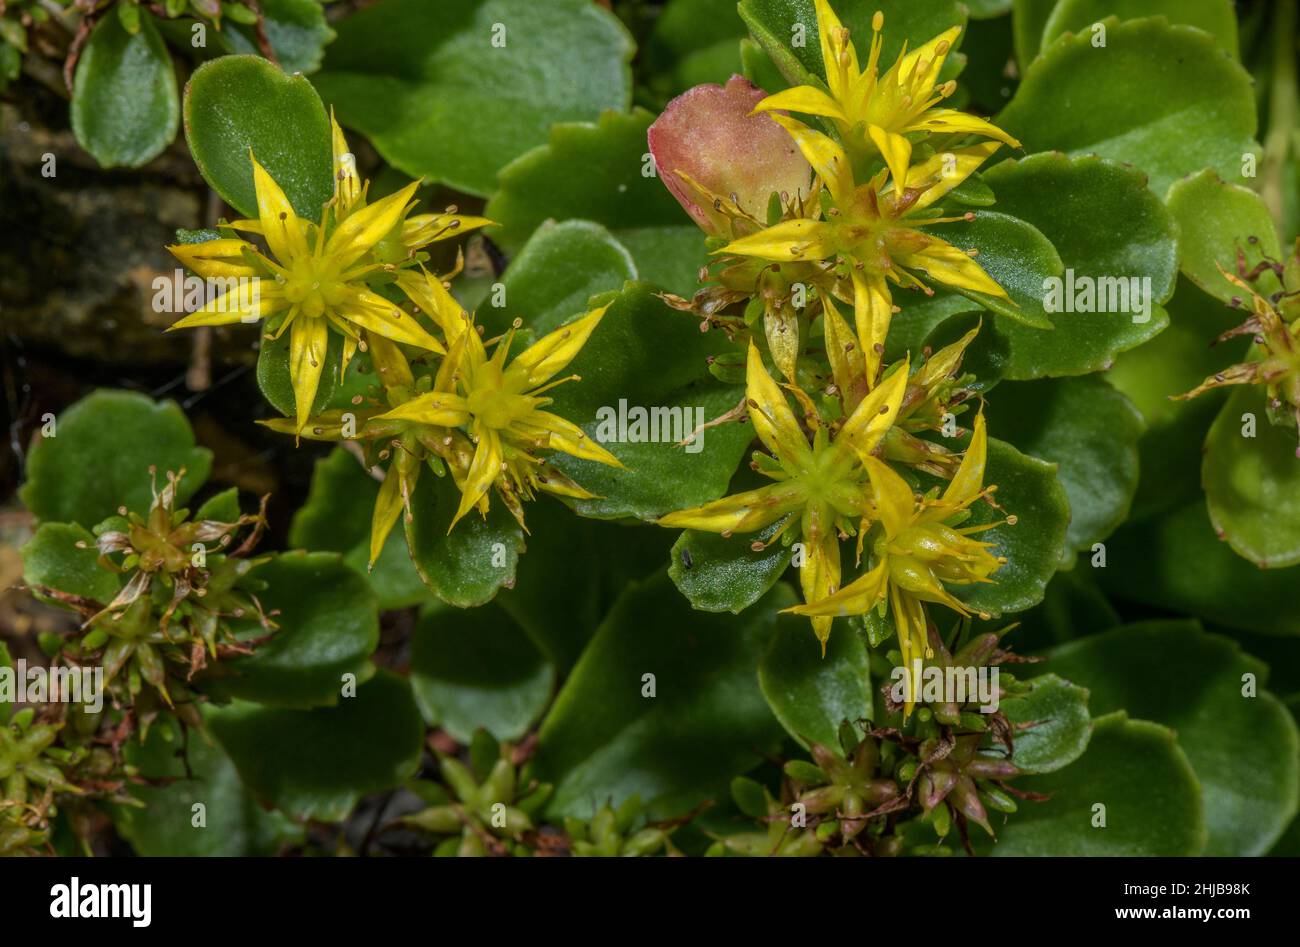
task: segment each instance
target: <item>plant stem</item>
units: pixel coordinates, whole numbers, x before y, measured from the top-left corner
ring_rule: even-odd
[[[1284,182],[1288,156],[1296,123],[1297,99],[1296,42],[1297,30],[1297,13],[1296,0],[1277,0],[1276,13],[1272,24],[1273,40],[1273,65],[1269,98],[1269,127],[1264,143],[1262,197],[1284,241],[1289,235],[1281,232],[1284,225]]]

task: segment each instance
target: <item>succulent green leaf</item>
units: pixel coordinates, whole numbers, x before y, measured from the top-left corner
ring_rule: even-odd
[[[463,610],[440,606],[425,609],[412,635],[411,686],[427,723],[443,728],[460,743],[467,744],[481,726],[499,740],[520,740],[546,707],[555,683],[555,670],[511,617],[494,603],[480,608]]]
[[[1015,781],[1018,789],[1052,795],[1046,802],[1027,802],[997,830],[997,841],[986,845],[993,855],[1120,856],[1185,856],[1201,854],[1206,838],[1204,810],[1196,774],[1171,729],[1149,721],[1129,719],[1124,711],[1093,719],[1093,730],[1086,753],[1073,764],[1053,773]]]
[[[318,222],[324,203],[333,196],[332,149],[328,116],[311,83],[300,75],[286,75],[273,64],[255,55],[223,56],[199,66],[186,85],[184,100],[185,132],[192,156],[204,178],[225,201],[247,218],[257,218],[257,206],[250,152],[284,192],[299,217]]]
[[[1256,119],[1250,75],[1203,30],[1172,24],[1160,17],[1122,22],[1111,16],[1105,20],[1105,46],[1095,45],[1093,29],[1063,38],[1049,47],[1028,69],[1013,100],[999,116],[998,124],[1021,140],[1027,152],[1062,150],[1072,155],[1093,154],[1132,165],[1148,174],[1151,189],[1162,197],[1176,179],[1211,166],[1228,181],[1240,178],[1243,155],[1259,149],[1254,140]]]
[[[779,743],[782,731],[761,693],[754,670],[775,629],[777,609],[794,604],[791,590],[781,585],[740,620],[693,611],[662,572],[645,582],[631,583],[607,617],[572,672],[543,723],[535,762],[539,778],[556,783],[551,813],[589,817],[603,801],[616,805],[638,794],[653,814],[682,813],[703,799],[720,794],[734,775],[759,762],[758,753]]]
[[[1053,772],[1072,763],[1084,753],[1091,735],[1088,691],[1052,673],[1035,678],[1030,693],[1002,701],[1000,708],[1012,723],[1029,728],[1015,734],[1012,760],[1019,769],[1028,774],[1039,774]]]
[[[1064,645],[1047,653],[1047,662],[1030,668],[1044,668],[1089,688],[1094,712],[1102,715],[1122,708],[1173,729],[1203,788],[1208,839],[1204,854],[1212,856],[1248,856],[1264,854],[1278,839],[1300,806],[1300,740],[1294,720],[1280,701],[1264,687],[1269,669],[1230,639],[1205,633],[1196,621],[1141,621]]]
[[[159,155],[175,137],[179,122],[179,101],[176,78],[171,60],[151,13],[140,11],[138,31],[129,34],[118,16],[100,16],[80,56],[74,78],[71,111],[72,128],[79,144],[103,167],[140,167]]]
[[[418,0],[384,0],[341,21],[323,70],[314,77],[320,92],[337,110],[340,121],[366,135],[389,163],[413,177],[422,176],[483,197],[495,190],[497,171],[529,149],[543,143],[552,124],[593,119],[605,108],[627,109],[631,90],[629,62],[635,47],[625,28],[610,11],[582,0],[451,0],[437,5]],[[588,169],[574,169],[574,178],[583,179]]]
[[[566,123],[553,126],[546,141],[500,170],[500,188],[487,204],[486,215],[502,225],[491,233],[507,250],[518,251],[535,229],[547,220],[583,219],[602,224],[633,255],[640,278],[676,293],[688,295],[697,287],[697,271],[707,260],[704,236],[657,176],[648,157],[647,131],[655,116],[640,108],[628,113],[606,111],[593,123]]]
[[[1150,339],[1169,323],[1162,305],[1173,292],[1177,268],[1175,223],[1159,199],[1144,187],[1141,173],[1113,162],[1091,157],[1073,158],[1053,152],[1005,162],[989,170],[983,177],[998,195],[997,211],[1019,218],[1038,228],[1053,244],[1065,266],[1067,279],[1059,285],[1061,299],[1052,301],[1054,330],[1035,330],[998,316],[997,326],[1011,340],[1012,356],[1006,377],[1021,380],[1046,376],[1077,375],[1108,368],[1117,354]],[[1094,307],[1104,288],[1108,312],[1069,311],[1065,304],[1072,298],[1080,309],[1085,303],[1084,286],[1092,286]],[[1058,284],[1039,286],[1044,295]],[[1127,289],[1127,311],[1123,311],[1125,298],[1120,289]]]
[[[990,428],[1028,454],[1058,465],[1058,476],[1068,495],[1071,514],[1068,536],[1070,550],[1085,550],[1106,537],[1124,521],[1139,480],[1138,441],[1144,429],[1143,419],[1126,397],[1096,375],[1003,384],[987,408]]]
[[[208,711],[211,730],[234,763],[244,784],[260,799],[293,818],[341,822],[363,794],[389,789],[415,774],[422,750],[424,725],[407,681],[384,670],[334,707],[297,710],[269,707],[240,700]]]
[[[156,402],[138,393],[103,389],[94,392],[65,410],[54,422],[54,434],[39,441],[28,456],[26,485],[20,490],[20,499],[39,520],[75,522],[89,529],[117,512],[120,506],[144,514],[152,503],[150,467],[157,467],[159,486],[166,485],[166,471],[187,470],[177,492],[180,506],[205,483],[213,462],[210,450],[197,447],[188,421],[175,402]]]
[[[786,615],[778,618],[776,631],[758,666],[759,685],[772,711],[791,736],[806,748],[813,741],[839,750],[838,729],[845,720],[851,723],[872,719],[872,696],[867,647],[863,637],[855,628],[842,624],[832,631],[824,655],[820,643],[811,632],[807,620]]]

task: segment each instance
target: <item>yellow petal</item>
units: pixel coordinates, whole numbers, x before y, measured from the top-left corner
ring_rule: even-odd
[[[836,100],[823,91],[812,86],[797,86],[768,96],[758,103],[751,114],[779,110],[784,110],[828,117],[847,124],[848,118]]]
[[[464,309],[443,284],[440,280],[424,271],[416,272],[407,268],[397,275],[397,285],[417,307],[430,316],[442,331],[449,344],[454,343],[468,323]]]
[[[845,205],[853,194],[855,186],[851,163],[841,146],[828,136],[811,128],[788,116],[777,113],[770,115],[772,119],[788,131],[803,155],[818,176],[824,181],[836,204]]]
[[[459,395],[446,391],[435,391],[415,398],[377,416],[379,420],[401,420],[443,427],[457,427],[467,423],[470,418],[465,399]]]
[[[942,497],[943,502],[965,506],[977,497],[983,488],[987,455],[987,436],[984,416],[981,411],[975,418],[972,436],[962,461]]]
[[[901,534],[915,518],[916,504],[913,492],[907,482],[886,463],[874,457],[865,457],[864,462],[872,487],[874,508],[877,517],[884,526],[887,538],[891,539]]]
[[[252,278],[258,275],[257,271],[244,261],[243,253],[245,249],[255,252],[253,245],[244,240],[236,238],[223,238],[198,243],[167,246],[168,251],[187,268],[199,276],[206,278]]]
[[[355,156],[351,153],[342,130],[335,118],[333,108],[331,108],[330,117],[332,140],[333,169],[335,182],[336,212],[337,219],[343,220],[362,194],[361,182],[357,173]]]
[[[851,278],[854,289],[854,317],[859,343],[862,347],[868,383],[874,385],[882,365],[884,345],[892,319],[892,297],[885,277],[878,273],[867,273],[854,266],[851,270]]]
[[[291,204],[276,182],[257,161],[252,159],[254,181],[262,233],[272,253],[280,263],[288,265],[309,255],[304,226],[306,222],[299,219]]]
[[[399,224],[420,182],[415,181],[399,191],[352,213],[336,229],[329,239],[324,254],[342,270],[358,260]]]
[[[926,639],[927,625],[923,607],[919,601],[895,586],[890,586],[890,604],[904,668],[911,675],[914,670],[914,661],[921,659],[927,650]],[[914,706],[918,681],[914,678],[905,701],[904,716],[909,716]]]
[[[823,504],[812,504],[805,509],[800,523],[805,552],[804,562],[799,571],[800,585],[806,602],[815,603],[825,599],[835,592],[840,582],[841,570],[838,535],[834,525],[831,510]],[[824,615],[811,618],[814,632],[822,645],[823,655],[833,622],[833,616]]]
[[[915,211],[930,206],[948,193],[969,177],[987,158],[1001,147],[998,142],[984,142],[967,148],[937,153],[928,159],[912,167],[907,171],[905,188],[923,191],[908,210]],[[897,177],[892,185],[897,196]]]
[[[895,370],[865,397],[845,422],[835,439],[835,447],[851,449],[859,456],[868,456],[896,420],[907,385],[909,362],[906,356]]]
[[[882,562],[837,592],[824,598],[785,610],[785,611],[808,616],[847,616],[865,614],[875,608],[885,596],[888,576],[886,562]]]
[[[443,213],[412,215],[405,220],[402,227],[402,242],[407,248],[418,249],[431,243],[453,238],[487,226],[494,226],[495,222],[487,218],[474,216]]]
[[[931,354],[914,379],[914,384],[927,391],[938,382],[951,376],[958,370],[966,349],[976,337],[983,322],[971,329],[959,340]]]
[[[876,146],[889,169],[891,178],[895,181],[906,181],[912,152],[912,143],[902,135],[891,132],[876,125],[870,125],[868,129],[868,135]]]
[[[1009,298],[1005,290],[983,270],[977,262],[963,251],[938,238],[931,237],[921,249],[896,255],[895,261],[908,268],[918,268],[923,270],[933,279],[952,287],[983,293],[1002,298]]]
[[[837,16],[827,0],[814,0],[820,47],[829,88],[836,98],[843,99],[850,83],[858,74],[858,63],[855,50]]]
[[[298,433],[306,427],[318,389],[326,354],[328,339],[328,330],[326,320],[319,318],[300,317],[295,319],[290,327],[290,371],[295,400]]]
[[[271,282],[251,278],[239,282],[234,289],[212,299],[201,308],[183,317],[168,327],[168,331],[199,326],[218,326],[259,321],[284,309],[284,301],[276,286]]]
[[[803,218],[783,222],[732,242],[717,252],[733,254],[780,262],[825,259],[835,254],[832,228],[828,223]]]
[[[375,563],[383,549],[386,539],[404,508],[405,492],[401,489],[401,477],[395,463],[389,469],[381,486],[373,509],[369,550],[369,568],[373,569]]]
[[[823,329],[827,354],[831,366],[833,379],[839,391],[847,413],[852,413],[867,391],[868,383],[863,350],[856,336],[837,309],[829,293],[821,292],[823,311]]]
[[[563,418],[549,412],[535,410],[527,417],[527,424],[544,430],[548,439],[547,447],[583,459],[590,460],[618,468],[624,468],[622,462],[615,456],[586,434],[581,427]]]
[[[908,127],[907,131],[926,131],[938,134],[954,134],[958,133],[977,134],[995,139],[1013,147],[1020,147],[1020,141],[987,120],[955,109],[941,109],[937,108],[928,110],[920,116],[916,122]]]
[[[459,507],[448,529],[448,534],[461,518],[484,499],[493,482],[500,473],[503,456],[499,436],[495,430],[484,428],[479,431],[479,438],[472,462],[461,487],[462,495]]]
[[[961,33],[961,27],[954,26],[933,38],[927,43],[913,51],[902,56],[891,70],[900,85],[907,86],[913,101],[919,103],[929,98],[938,75],[953,44]]]
[[[369,290],[347,287],[346,291],[347,301],[337,309],[341,317],[367,330],[396,341],[416,346],[438,354],[445,354],[446,349],[437,339],[426,331],[413,316],[400,310],[398,306]]]
[[[778,459],[789,460],[806,457],[810,452],[807,440],[783,392],[764,367],[759,349],[751,341],[748,351],[746,395],[749,415],[757,435],[767,447]]]
[[[701,506],[669,513],[657,520],[657,524],[663,527],[693,529],[716,533],[732,532],[745,533],[757,531],[801,507],[804,502],[804,495],[801,489],[789,482],[779,482],[723,498]]]
[[[379,379],[386,389],[405,388],[409,389],[415,385],[409,363],[397,344],[378,334],[371,334],[367,341],[372,363],[379,375]]]
[[[608,308],[607,304],[543,336],[513,359],[507,373],[522,382],[522,390],[529,390],[541,384],[568,365],[583,347],[600,322]]]

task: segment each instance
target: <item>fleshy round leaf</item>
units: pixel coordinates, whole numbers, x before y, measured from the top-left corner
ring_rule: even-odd
[[[1043,287],[1046,280],[1063,275],[1064,264],[1050,241],[1033,225],[1003,213],[982,210],[976,212],[973,220],[939,225],[926,229],[962,250],[978,249],[976,261],[1009,295],[1010,300],[974,292],[962,293],[983,306],[1009,320],[1040,330],[1052,330],[1054,317],[1043,308]]]
[[[159,723],[151,727],[145,744],[127,743],[127,759],[152,783],[132,786],[130,794],[145,804],[145,809],[125,806],[114,808],[114,824],[138,856],[238,857],[273,855],[281,846],[302,840],[303,829],[278,812],[264,812],[241,781],[235,767],[222,748],[207,733],[191,731],[184,743],[170,723]],[[200,810],[203,824],[194,825]]]
[[[54,436],[44,438],[31,449],[27,464],[27,482],[19,494],[26,507],[41,521],[75,522],[89,529],[117,512],[120,505],[144,514],[152,503],[150,465],[157,468],[159,486],[166,485],[165,472],[187,470],[178,490],[177,501],[180,506],[204,484],[211,468],[211,451],[195,446],[194,436],[186,417],[173,401],[157,403],[141,394],[103,389],[92,393],[67,409],[55,421]]]
[[[411,686],[428,724],[443,728],[460,743],[469,744],[476,729],[483,727],[499,740],[520,740],[545,708],[555,683],[555,671],[511,617],[493,603],[478,609],[462,610],[442,606],[426,609],[412,635]]]
[[[113,600],[122,586],[116,573],[100,567],[94,536],[86,529],[74,523],[42,523],[21,551],[23,562],[23,580],[30,588],[42,587],[88,599],[105,606]]]
[[[980,844],[996,855],[1115,856],[1187,856],[1201,853],[1206,837],[1203,806],[1196,776],[1172,729],[1144,720],[1131,720],[1121,711],[1096,719],[1086,753],[1074,763],[1054,773],[1016,780],[1016,788],[1051,795],[1047,801],[1026,801],[998,830],[997,842]]]
[[[1105,46],[1095,45],[1092,30],[1061,39],[1048,48],[1029,68],[1013,100],[999,116],[998,124],[1022,141],[1027,152],[1059,150],[1075,155],[1094,153],[1113,160],[1130,163],[1148,175],[1151,189],[1162,197],[1174,180],[1210,166],[1230,181],[1241,173],[1243,155],[1255,150],[1256,117],[1250,75],[1205,32],[1188,26],[1173,26],[1161,17],[1119,23],[1113,16],[1105,20]]]
[[[1263,568],[1276,568],[1300,564],[1300,442],[1294,427],[1269,423],[1264,392],[1261,388],[1247,386],[1235,389],[1213,424],[1205,441],[1202,479],[1212,526],[1238,553]]]
[[[624,283],[637,277],[636,266],[627,250],[603,226],[587,221],[572,220],[559,223],[546,222],[539,226],[517,257],[510,262],[503,279],[504,305],[497,307],[492,293],[477,311],[477,317],[487,333],[495,335],[505,331],[516,317],[538,337],[585,313],[591,296],[621,289]]]
[[[698,269],[707,261],[704,236],[657,176],[648,157],[647,130],[655,117],[641,108],[627,114],[611,111],[602,113],[597,122],[559,124],[551,129],[548,140],[501,169],[499,190],[488,203],[485,214],[502,225],[491,233],[507,250],[519,250],[530,234],[546,220],[587,219],[601,224],[632,253],[641,279],[680,294],[690,294],[696,287]]]
[[[1026,695],[1002,701],[1000,708],[1014,725],[1033,725],[1015,734],[1012,760],[1017,767],[1027,774],[1040,774],[1054,772],[1072,763],[1084,753],[1091,735],[1088,690],[1051,673],[1034,679],[1031,691]]]
[[[1125,20],[1161,15],[1172,23],[1196,27],[1211,34],[1222,49],[1235,58],[1237,54],[1237,19],[1231,0],[1115,0],[1059,0],[1043,28],[1042,46],[1049,47],[1065,32],[1084,33],[1095,23],[1113,15]]]
[[[291,552],[278,555],[252,572],[254,577],[267,585],[257,596],[278,627],[271,639],[257,646],[253,655],[221,662],[216,669],[221,675],[213,684],[225,694],[269,705],[303,708],[338,703],[348,674],[365,681],[374,673],[369,659],[380,639],[376,599],[361,575],[346,566],[338,554],[325,552]],[[247,635],[258,637],[267,634],[258,622],[250,618],[236,625]]]
[[[298,216],[318,222],[323,204],[333,196],[332,153],[328,116],[311,83],[300,75],[288,76],[264,58],[245,55],[221,57],[198,67],[185,89],[184,110],[186,137],[193,157],[202,175],[226,202],[246,217],[255,218],[258,210],[249,150],[282,189]]]
[[[326,45],[337,35],[327,24],[322,5],[316,0],[260,0],[259,5],[264,17],[267,38],[275,52],[278,61],[286,73],[312,73],[320,67]],[[243,24],[231,24],[223,28],[222,33],[235,53],[260,55],[254,27]]]
[[[682,813],[703,799],[724,792],[729,778],[758,762],[760,751],[778,745],[782,731],[759,690],[754,670],[775,629],[777,609],[793,604],[793,593],[782,585],[740,620],[693,611],[663,573],[645,582],[631,584],[606,618],[558,696],[542,726],[536,762],[538,777],[557,784],[551,812],[587,817],[606,800],[616,805],[637,794],[655,814]]]
[[[973,504],[971,517],[963,526],[1001,521],[1009,515],[1016,517],[1015,526],[1005,522],[978,535],[980,539],[994,544],[994,552],[1008,560],[992,577],[993,583],[950,587],[951,592],[973,609],[985,611],[994,617],[1027,609],[1042,600],[1045,587],[1055,572],[1064,552],[1070,512],[1067,496],[1053,465],[1024,454],[1005,442],[990,437],[985,482],[998,486],[995,498],[1002,512],[983,502]]]
[[[525,538],[526,549],[518,564],[515,586],[503,591],[496,601],[508,612],[561,674],[569,672],[613,603],[630,581],[643,579],[661,569],[675,535],[669,530],[642,525],[632,526],[578,517],[557,498],[543,495],[525,508],[530,532]]]
[[[1263,688],[1268,669],[1229,639],[1204,633],[1195,621],[1154,621],[1128,625],[1052,649],[1042,666],[1090,689],[1092,710],[1100,715],[1121,709],[1173,728],[1202,785],[1208,838],[1204,854],[1212,856],[1247,856],[1264,854],[1279,837],[1300,806],[1300,741],[1294,721],[1279,700]]]
[[[1022,75],[1041,50],[1041,42],[1043,31],[1047,21],[1057,4],[1057,0],[1012,0],[1012,16],[1014,43],[1020,74]]]
[[[1215,537],[1203,500],[1197,499],[1165,515],[1125,525],[1107,543],[1107,566],[1094,572],[1102,586],[1114,596],[1195,616],[1227,628],[1248,630],[1270,635],[1300,635],[1300,605],[1294,592],[1300,585],[1300,567],[1261,570],[1232,551],[1228,544]]]
[[[691,603],[693,607],[705,611],[739,613],[762,597],[780,578],[791,562],[794,548],[778,541],[761,551],[753,551],[751,543],[770,539],[780,524],[775,523],[758,533],[724,537],[718,534],[689,530],[683,531],[672,548],[669,574],[677,588]]]
[[[724,82],[742,69],[740,42],[747,30],[736,12],[736,4],[730,0],[668,0],[639,50],[647,77],[647,83],[661,102],[700,84]]]
[[[289,533],[289,544],[298,548],[341,553],[345,564],[368,578],[381,609],[401,608],[420,603],[429,597],[410,558],[402,531],[396,528],[390,533],[373,570],[368,570],[370,533],[373,508],[380,486],[350,453],[340,447],[316,463],[306,502],[296,511]]]
[[[343,820],[363,794],[394,788],[416,773],[420,758],[425,727],[407,681],[382,671],[335,707],[300,710],[273,708],[242,701],[208,711],[212,731],[235,764],[243,783],[263,801],[296,819]]]
[[[582,0],[449,0],[435,5],[419,0],[385,0],[343,20],[315,83],[346,125],[365,134],[389,163],[411,176],[424,176],[472,194],[487,195],[496,188],[496,172],[533,146],[542,144],[552,124],[593,119],[605,108],[627,109],[631,88],[629,64],[634,46],[625,28],[610,11]],[[582,178],[587,169],[574,169],[575,177]]]
[[[1171,396],[1192,390],[1210,375],[1244,359],[1250,339],[1242,337],[1211,345],[1210,341],[1238,323],[1240,316],[1183,278],[1169,303],[1170,325],[1158,337],[1137,348],[1120,354],[1106,379],[1127,396],[1143,415],[1147,428],[1139,442],[1141,478],[1129,517],[1136,519],[1173,509],[1201,497],[1201,455],[1206,431],[1227,397],[1226,391],[1211,391],[1187,401],[1174,400]]]
[[[1179,255],[1182,272],[1202,289],[1226,302],[1245,294],[1222,277],[1219,267],[1234,273],[1238,251],[1252,268],[1263,257],[1280,260],[1281,254],[1276,232],[1267,207],[1256,193],[1240,185],[1223,182],[1211,169],[1175,183],[1169,190],[1168,206],[1178,223],[1180,232]],[[1261,274],[1261,288],[1266,294],[1279,288],[1273,273],[1266,271]]]
[[[731,347],[719,332],[701,333],[693,317],[670,309],[647,285],[632,283],[613,299],[599,326],[567,370],[580,376],[582,380],[554,389],[552,411],[577,423],[625,465],[625,470],[556,453],[551,461],[597,498],[570,501],[581,514],[606,519],[629,517],[648,519],[713,500],[723,494],[753,435],[750,425],[731,422],[707,429],[688,449],[676,444],[699,426],[738,406],[742,396],[741,387],[721,385],[708,372],[708,358]],[[645,421],[637,428],[634,412],[645,413]]]
[[[70,121],[78,142],[103,167],[140,167],[159,155],[175,137],[179,121],[179,99],[172,61],[151,14],[142,10],[139,14],[139,30],[129,34],[117,15],[100,16],[79,58],[74,81]]]
[[[831,634],[825,653],[805,620],[786,615],[777,620],[777,629],[759,664],[758,673],[760,687],[773,713],[793,738],[806,748],[811,740],[839,750],[838,728],[844,720],[852,723],[872,717],[872,697],[868,653],[864,640],[856,629],[842,624]]]
[[[997,210],[1033,224],[1052,242],[1067,270],[1063,282],[1039,287],[1042,294],[1059,285],[1061,299],[1052,301],[1054,330],[1033,330],[998,316],[998,327],[1011,340],[1012,356],[1006,377],[1013,379],[1082,374],[1108,368],[1116,354],[1148,340],[1166,326],[1169,319],[1160,305],[1173,293],[1176,273],[1176,226],[1159,199],[1144,187],[1141,173],[1098,158],[1070,158],[1060,154],[1043,154],[1001,164],[985,173],[985,179],[998,195]],[[1085,286],[1091,289],[1094,309],[1103,290],[1109,312],[1077,311],[1085,306]]]
[[[987,407],[990,427],[1026,453],[1058,465],[1058,476],[1068,495],[1071,515],[1067,541],[1072,550],[1084,550],[1107,536],[1123,522],[1139,481],[1138,440],[1144,428],[1142,418],[1127,398],[1097,376],[1005,383]]]
[[[417,572],[425,583],[442,601],[457,607],[471,607],[481,605],[492,599],[500,588],[513,583],[518,556],[524,549],[522,530],[498,497],[493,497],[486,519],[473,510],[448,531],[461,496],[450,475],[438,478],[426,470],[421,476],[411,499],[412,519],[404,522],[408,548]]]

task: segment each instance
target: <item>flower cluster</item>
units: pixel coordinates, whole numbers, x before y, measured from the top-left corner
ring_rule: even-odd
[[[934,294],[927,280],[956,291],[1010,302],[1006,292],[973,257],[934,234],[932,225],[973,219],[971,213],[945,214],[941,205],[998,148],[1019,143],[986,120],[938,106],[954,89],[937,78],[960,30],[954,27],[880,72],[883,17],[877,12],[865,67],[828,2],[815,0],[827,88],[801,86],[767,97],[739,78],[722,88],[692,90],[674,102],[650,131],[650,144],[669,189],[715,241],[717,266],[706,274],[711,284],[690,300],[668,300],[749,339],[746,364],[747,414],[765,451],[754,453],[752,468],[775,483],[659,518],[660,525],[729,534],[764,532],[753,548],[793,542],[805,603],[793,610],[808,617],[824,649],[834,617],[891,612],[905,666],[933,655],[924,603],[942,604],[967,617],[973,613],[948,587],[988,583],[1005,560],[977,535],[998,523],[970,523],[973,503],[991,500],[995,487],[984,485],[988,438],[982,413],[976,413],[963,457],[927,436],[966,408],[971,393],[960,373],[962,358],[979,327],[947,348],[889,362],[885,356],[897,288]],[[746,173],[722,169],[679,145],[730,133],[738,139],[760,139],[779,156]],[[843,584],[843,540],[853,540],[857,577]],[[835,137],[789,116],[786,110],[817,117]],[[840,314],[838,302],[853,307],[853,326]],[[743,321],[729,318],[726,310],[744,307]],[[778,385],[766,365],[771,363],[786,379]]]
[[[231,230],[262,237],[267,253],[237,236],[171,247],[173,254],[201,277],[252,279],[175,323],[172,328],[263,320],[270,340],[290,332],[289,368],[295,397],[295,417],[265,422],[271,429],[319,440],[355,441],[363,445],[369,466],[387,468],[372,517],[371,566],[400,515],[412,519],[411,498],[424,466],[440,477],[449,471],[462,496],[451,527],[473,508],[487,515],[493,488],[522,527],[524,503],[541,490],[577,499],[593,496],[548,463],[544,452],[556,451],[614,466],[620,463],[575,424],[547,411],[546,390],[578,376],[555,377],[571,362],[603,319],[603,306],[551,332],[509,358],[520,322],[502,336],[484,341],[482,328],[450,293],[448,279],[427,271],[427,245],[491,224],[487,219],[456,214],[412,214],[417,181],[371,204],[339,126],[332,118],[335,190],[318,223],[299,218],[275,180],[252,158],[259,219],[230,222]],[[348,408],[328,408],[312,416],[332,330],[342,337],[339,377],[358,351],[368,353],[382,389],[376,397],[357,396]]]

